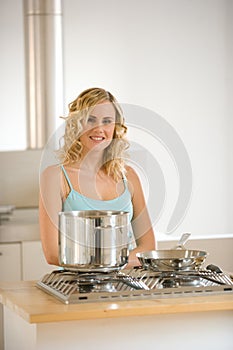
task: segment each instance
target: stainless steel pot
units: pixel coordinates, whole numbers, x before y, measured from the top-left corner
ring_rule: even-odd
[[[68,269],[87,272],[92,271],[102,271],[102,272],[122,269],[128,262],[129,251],[128,246],[129,224],[130,224],[129,213],[120,211],[72,211],[68,212],[59,212],[59,259],[60,265]]]

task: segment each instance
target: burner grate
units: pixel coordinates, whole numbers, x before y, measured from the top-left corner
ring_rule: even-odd
[[[139,268],[135,268],[130,271],[130,274],[136,278],[144,281],[150,289],[154,289],[158,286],[160,282],[166,279],[174,279],[185,282],[186,280],[193,281],[193,287],[196,281],[200,281],[200,285],[204,286],[223,285],[233,285],[231,278],[226,274],[222,272],[218,272],[206,270],[184,271],[159,271],[147,270]]]
[[[120,272],[116,273],[84,274],[66,270],[58,270],[46,275],[37,283],[37,287],[54,296],[64,303],[78,303],[104,301],[147,299],[200,295],[229,293],[233,293],[233,282],[227,274],[205,270],[191,271],[178,271],[160,272],[148,270],[141,268],[134,268],[126,273]],[[172,282],[171,284],[163,282],[165,281]],[[181,283],[186,283],[189,282],[186,286]],[[198,284],[195,283],[191,281],[198,281]],[[103,285],[103,289],[98,287]],[[173,281],[177,282],[174,285]]]

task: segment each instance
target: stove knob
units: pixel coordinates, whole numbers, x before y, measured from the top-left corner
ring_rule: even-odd
[[[211,264],[207,266],[206,269],[212,271],[212,272],[221,273],[223,272],[218,266]]]

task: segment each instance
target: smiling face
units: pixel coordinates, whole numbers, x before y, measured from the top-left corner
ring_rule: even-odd
[[[80,140],[83,146],[83,150],[84,154],[85,154],[96,146],[98,150],[104,150],[111,142],[113,138],[115,127],[116,112],[112,104],[107,101],[96,105],[91,111],[88,116],[86,121],[83,125],[83,131],[81,137],[80,135]]]

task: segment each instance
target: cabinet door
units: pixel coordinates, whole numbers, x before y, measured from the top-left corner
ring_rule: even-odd
[[[57,267],[50,265],[47,263],[43,253],[42,246],[40,241],[24,241],[26,242],[22,242],[22,263],[23,269],[22,267],[23,280],[37,280],[42,278],[45,274],[50,272],[55,269],[57,269]]]
[[[22,267],[21,260],[21,244],[19,243],[9,243],[5,244],[4,243],[0,244],[0,281],[17,281],[21,280],[21,265]]]

